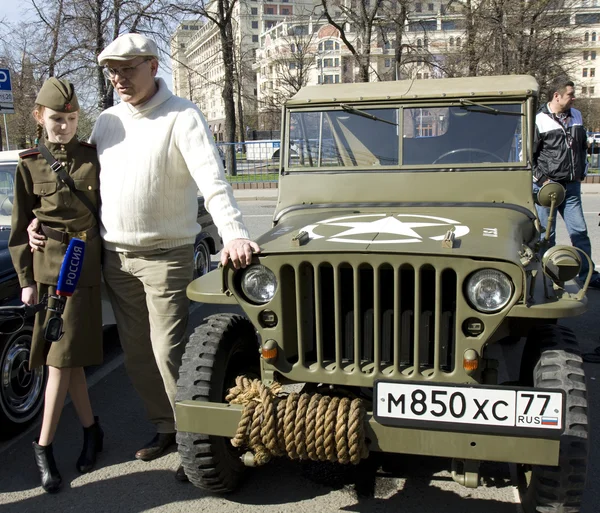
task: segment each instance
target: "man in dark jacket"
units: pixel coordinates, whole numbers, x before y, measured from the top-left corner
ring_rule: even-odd
[[[560,183],[566,190],[565,201],[557,208],[565,222],[572,244],[591,257],[591,245],[583,212],[581,197],[581,183],[587,174],[587,138],[580,112],[572,107],[575,99],[574,83],[566,78],[559,78],[551,84],[551,100],[537,113],[533,153],[534,193],[546,182],[553,181]],[[552,226],[548,227],[549,208],[536,206],[541,225],[550,231],[550,244],[555,245],[555,218]],[[585,280],[589,271],[588,259],[582,258],[582,266],[579,276],[580,281]],[[593,275],[589,287],[600,289],[600,275],[595,270],[592,262]]]

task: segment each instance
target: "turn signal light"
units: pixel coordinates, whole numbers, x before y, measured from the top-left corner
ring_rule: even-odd
[[[465,351],[463,358],[463,367],[466,372],[473,372],[478,369],[479,361],[479,357],[476,351],[472,349],[469,349]]]
[[[264,360],[269,363],[273,362],[277,359],[278,353],[278,347],[276,341],[269,339],[261,346],[261,355]]]

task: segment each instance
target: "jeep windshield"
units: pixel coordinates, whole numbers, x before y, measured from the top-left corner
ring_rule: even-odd
[[[297,171],[313,168],[355,168],[368,169],[394,166],[413,170],[421,167],[446,169],[501,168],[512,167],[524,164],[521,144],[524,119],[522,103],[476,103],[466,100],[455,106],[427,106],[396,108],[367,108],[340,104],[331,109],[319,111],[292,111],[289,118],[288,170]]]

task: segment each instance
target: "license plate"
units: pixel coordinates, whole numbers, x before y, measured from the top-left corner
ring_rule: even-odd
[[[548,390],[500,387],[413,383],[403,383],[380,381],[375,384],[374,416],[379,424],[397,426],[473,432],[509,432],[525,436],[542,436],[557,437],[564,431],[564,409],[565,393],[560,390]]]

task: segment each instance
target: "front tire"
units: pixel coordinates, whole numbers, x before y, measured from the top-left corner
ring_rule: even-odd
[[[0,336],[0,438],[7,438],[25,429],[38,415],[43,405],[45,383],[47,378],[47,370],[45,366],[39,367],[30,372],[29,367],[29,361],[33,330],[30,325],[25,325],[14,333]],[[0,330],[5,330],[4,325]]]
[[[235,378],[242,374],[254,377],[259,376],[259,364],[257,339],[254,327],[247,318],[235,314],[219,314],[208,317],[202,325],[197,327],[189,339],[180,369],[176,401],[192,400],[202,402],[224,402],[228,389],[235,385]],[[212,492],[221,493],[232,492],[239,487],[245,468],[240,459],[241,452],[232,446],[229,438],[177,431],[178,449],[186,475],[195,486]]]
[[[588,446],[588,426],[585,375],[576,337],[570,329],[559,325],[547,325],[536,329],[527,339],[521,372],[521,383],[527,385],[532,385],[536,388],[560,389],[566,392],[565,411],[565,429],[560,439],[559,466],[533,466],[517,465],[518,486],[524,513],[579,513],[586,481]]]

